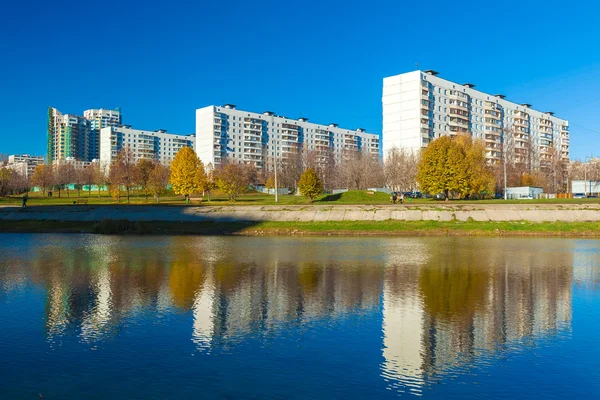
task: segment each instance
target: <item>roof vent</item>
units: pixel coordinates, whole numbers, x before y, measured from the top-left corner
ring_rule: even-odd
[[[309,119],[304,117],[300,117],[299,120],[301,122],[308,122]]]
[[[439,74],[439,72],[429,69],[431,70],[425,70],[424,73],[426,73],[426,74],[435,76]]]
[[[555,113],[550,111],[546,111],[545,113],[550,115],[553,116],[554,116]]]
[[[357,128],[357,132],[365,132],[365,129],[363,128]]]
[[[502,94],[495,94],[494,96],[499,98],[501,99],[505,99],[506,96]]]
[[[270,116],[274,116],[274,112],[270,111],[264,111],[263,114],[266,115]]]
[[[338,127],[338,124],[336,123],[330,123],[329,126],[332,127]]]
[[[236,109],[236,105],[234,104],[226,104],[225,103],[224,108],[229,109]]]
[[[521,104],[521,105],[527,108],[531,108],[532,105],[527,103],[525,103]]]
[[[462,85],[468,88],[475,88],[475,84],[469,83],[465,83]]]

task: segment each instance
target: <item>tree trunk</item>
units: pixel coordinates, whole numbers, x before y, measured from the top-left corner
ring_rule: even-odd
[[[130,191],[129,187],[126,187],[127,203],[128,205],[130,202]]]
[[[58,185],[58,192],[59,196],[57,197],[61,198],[61,185]]]

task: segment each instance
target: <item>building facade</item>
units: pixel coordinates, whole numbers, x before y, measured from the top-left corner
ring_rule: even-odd
[[[222,106],[209,106],[196,110],[196,151],[201,161],[206,164],[211,163],[216,166],[225,162],[252,163],[259,169],[265,167],[265,163],[273,159],[279,159],[301,151],[313,151],[320,160],[330,156],[341,160],[345,151],[363,151],[378,157],[380,143],[379,134],[368,133],[361,129],[351,130],[339,128],[337,124],[322,125],[309,122],[306,118],[293,119],[276,115],[272,112],[257,113],[239,110],[232,103]]]
[[[50,165],[56,160],[64,159],[71,157],[80,160],[87,160],[88,155],[89,122],[83,117],[71,114],[63,114],[55,108],[50,107],[48,113],[47,145],[48,149],[47,161]]]
[[[95,159],[99,159],[100,151],[100,129],[111,126],[122,126],[122,120],[120,108],[114,110],[108,109],[92,109],[84,111],[84,118],[89,121],[90,127],[88,141],[88,154],[87,161],[91,161]]]
[[[32,156],[28,154],[22,154],[20,155],[10,155],[8,158],[8,166],[28,178],[32,176],[34,171],[37,166],[44,163],[44,156]]]
[[[444,135],[468,134],[486,142],[486,160],[491,164],[501,163],[505,152],[512,154],[510,161],[517,162],[529,162],[534,169],[542,168],[557,158],[564,162],[569,162],[569,121],[555,117],[552,112],[543,112],[532,109],[530,104],[519,104],[506,100],[504,95],[492,95],[476,90],[473,84],[460,84],[440,78],[437,72],[431,70],[423,71],[419,70],[385,78],[383,82],[383,149],[384,153],[395,147],[417,151],[425,147],[433,140]]]
[[[95,109],[85,110],[84,116],[80,116],[72,114],[63,114],[55,108],[49,106],[48,115],[47,140],[47,160],[49,164],[53,164],[57,160],[64,160],[68,158],[72,158],[78,161],[91,161],[99,158],[99,131],[102,127],[121,125],[121,115],[120,110]]]
[[[152,131],[132,129],[129,125],[118,127],[108,127],[100,129],[100,163],[103,168],[107,168],[114,159],[115,161],[120,150],[127,146],[131,149],[136,162],[141,159],[150,159],[156,160],[165,165],[169,165],[172,161],[178,151],[183,147],[189,147],[195,150],[195,134],[181,135],[168,133],[164,130],[158,130]]]

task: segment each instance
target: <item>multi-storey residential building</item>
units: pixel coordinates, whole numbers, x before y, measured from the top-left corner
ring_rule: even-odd
[[[503,158],[503,151],[512,152],[511,162],[529,162],[534,169],[542,168],[557,157],[566,162],[569,162],[569,121],[555,117],[552,112],[543,112],[532,109],[530,104],[519,104],[506,100],[504,95],[492,95],[476,90],[473,84],[460,84],[440,78],[437,72],[431,70],[423,71],[419,70],[383,79],[383,149],[384,153],[395,147],[409,149],[415,151],[427,146],[431,141],[443,135],[467,134],[485,141],[486,147],[486,158],[489,163],[500,163]]]
[[[88,161],[99,159],[100,149],[100,129],[111,126],[122,126],[122,120],[120,108],[114,110],[108,109],[92,109],[84,111],[84,118],[89,121],[90,125],[88,144]]]
[[[195,149],[195,134],[185,135],[180,135],[168,133],[164,130],[158,130],[152,131],[132,129],[129,125],[117,127],[108,127],[100,129],[100,160],[102,168],[108,168],[111,162],[115,160],[120,150],[127,146],[131,149],[136,162],[140,159],[154,159],[168,166],[181,148],[186,146]]]
[[[68,158],[72,158],[79,161],[91,161],[99,158],[99,131],[102,127],[121,125],[121,115],[120,110],[94,109],[86,110],[83,117],[72,114],[63,114],[55,108],[50,107],[48,113],[48,128],[47,132],[48,142],[48,154],[47,159],[49,164],[53,164],[57,160],[64,160]]]
[[[257,113],[239,110],[232,103],[224,106],[209,106],[196,110],[196,151],[203,164],[211,163],[216,166],[226,161],[252,163],[258,168],[263,168],[269,159],[282,158],[299,151],[313,151],[321,161],[331,156],[341,159],[345,151],[362,151],[379,157],[379,135],[366,132],[362,129],[351,130],[339,128],[337,124],[323,125],[309,122],[306,118],[293,119],[276,115],[272,112]]]
[[[71,114],[63,114],[57,109],[50,107],[48,113],[48,143],[47,141],[48,151],[47,160],[50,165],[53,161],[59,159],[64,159],[71,157],[80,160],[87,160],[88,154],[89,123],[85,118]]]
[[[18,171],[26,177],[31,177],[36,167],[41,164],[44,164],[44,156],[32,156],[28,154],[22,154],[20,155],[10,155],[8,158],[8,166]]]

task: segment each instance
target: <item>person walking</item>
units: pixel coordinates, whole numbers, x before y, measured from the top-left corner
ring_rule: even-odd
[[[403,204],[404,198],[404,193],[401,193],[400,196],[400,204]]]
[[[22,208],[25,208],[26,206],[26,205],[28,198],[26,193],[22,198]]]
[[[397,194],[398,193],[394,192],[393,191],[391,199],[393,204],[395,204],[397,200]]]

